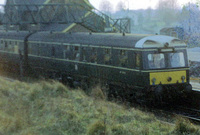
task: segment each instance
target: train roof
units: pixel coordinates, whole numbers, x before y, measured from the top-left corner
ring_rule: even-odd
[[[5,39],[19,40],[24,40],[27,35],[31,33],[27,31],[0,31],[0,39],[5,38],[3,39],[7,38]]]
[[[73,44],[84,45],[100,46],[113,47],[134,48],[144,49],[149,48],[162,48],[167,46],[168,47],[186,47],[186,44],[182,41],[174,37],[167,36],[161,35],[153,35],[135,34],[131,34],[111,33],[88,33],[84,32],[70,33],[47,32],[36,32],[31,35],[28,39],[28,41],[44,42],[61,43]],[[30,32],[22,31],[19,32],[15,31],[10,31],[8,32],[4,31],[0,31],[0,38],[2,39],[23,40],[24,40],[26,36],[30,34]]]
[[[57,42],[73,44],[89,45],[96,46],[102,46],[117,47],[136,48],[159,48],[166,47],[166,45],[169,47],[176,47],[174,46],[186,47],[186,44],[182,41],[174,37],[159,35],[154,35],[134,34],[130,34],[110,33],[80,33],[82,32],[74,33],[65,33],[39,32],[30,36],[29,41],[51,42]]]

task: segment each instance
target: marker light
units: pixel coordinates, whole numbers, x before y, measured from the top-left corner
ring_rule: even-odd
[[[167,81],[170,82],[172,81],[172,78],[170,77],[168,77]]]
[[[157,78],[153,78],[152,81],[153,85],[155,85],[156,79]]]
[[[181,78],[183,84],[185,79],[186,79],[185,76],[182,76]]]

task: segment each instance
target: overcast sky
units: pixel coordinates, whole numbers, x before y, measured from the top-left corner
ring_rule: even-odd
[[[124,1],[124,3],[125,1],[127,8],[129,4],[129,9],[145,9],[151,7],[151,8],[155,8],[159,0],[109,0],[113,6],[113,8],[117,6],[115,5],[120,1]],[[98,9],[99,7],[99,5],[102,0],[89,0],[94,7]],[[186,3],[191,2],[197,1],[195,0],[178,0],[180,6],[181,6]],[[5,2],[5,0],[0,0],[0,4],[4,4]]]
[[[0,0],[0,4],[4,4],[5,2],[5,0]]]
[[[154,9],[155,9],[157,4],[159,0],[108,0],[113,6],[113,8],[116,7],[117,3],[120,1],[125,2],[127,7],[129,6],[129,9],[146,9],[150,7]],[[89,0],[93,6],[97,8],[97,9],[99,8],[99,4],[104,0]],[[185,4],[189,2],[194,2],[197,0],[177,0],[180,7],[181,7]]]

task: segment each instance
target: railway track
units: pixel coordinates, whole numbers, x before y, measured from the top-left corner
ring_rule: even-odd
[[[198,86],[196,87],[193,86],[192,93],[188,98],[190,98],[187,102],[187,104],[184,104],[184,101],[183,104],[176,105],[172,107],[163,108],[160,110],[162,110],[170,114],[171,112],[171,114],[176,116],[180,116],[184,118],[186,118],[198,124],[200,124],[200,88]],[[190,100],[191,99],[193,100]]]
[[[200,110],[196,109],[189,108],[185,107],[178,107],[173,109],[175,110],[173,113],[173,114],[186,118],[195,122],[196,122],[200,123]]]
[[[189,120],[193,123],[199,125],[200,125],[200,109],[196,109],[190,108],[179,106],[169,107],[169,106],[167,107],[159,107],[153,108],[149,107],[145,108],[148,112],[152,112],[158,119],[161,119],[161,121],[164,121],[171,124],[174,124],[177,117],[180,117],[185,118]]]

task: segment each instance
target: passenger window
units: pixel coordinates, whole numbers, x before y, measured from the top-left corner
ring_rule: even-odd
[[[74,46],[73,59],[73,60],[78,61],[80,60],[80,47],[78,46]]]
[[[18,45],[15,45],[14,48],[14,53],[18,53],[19,48]]]
[[[6,40],[4,44],[5,45],[5,49],[6,51],[8,47],[7,42]]]
[[[65,50],[66,52],[70,50],[70,46],[65,46]]]
[[[8,50],[8,52],[14,52],[14,46],[13,46],[11,41],[9,41]]]
[[[92,63],[97,63],[97,49],[95,48],[91,48],[91,52],[90,61]]]
[[[128,60],[127,51],[123,50],[120,50],[119,61],[119,66],[123,67],[127,67],[128,63]]]
[[[104,64],[109,65],[111,64],[111,49],[105,49],[104,52]]]
[[[63,54],[64,56],[63,55],[64,59],[69,59],[69,56],[70,46],[64,46]]]
[[[84,46],[82,49],[82,59],[85,63],[87,61],[86,58],[86,48]]]
[[[135,64],[137,69],[139,69],[141,64],[141,57],[139,53],[136,53],[136,57],[135,55],[136,61],[135,60],[136,63]]]
[[[4,50],[8,52],[11,52],[12,50],[12,45],[8,43],[10,43],[10,41],[8,42],[9,41],[5,41],[4,46]]]
[[[1,42],[0,49],[3,50],[3,45],[4,43],[2,39]]]
[[[162,54],[148,54],[148,59],[149,67],[150,69],[163,68],[165,67],[164,54],[160,53]]]

